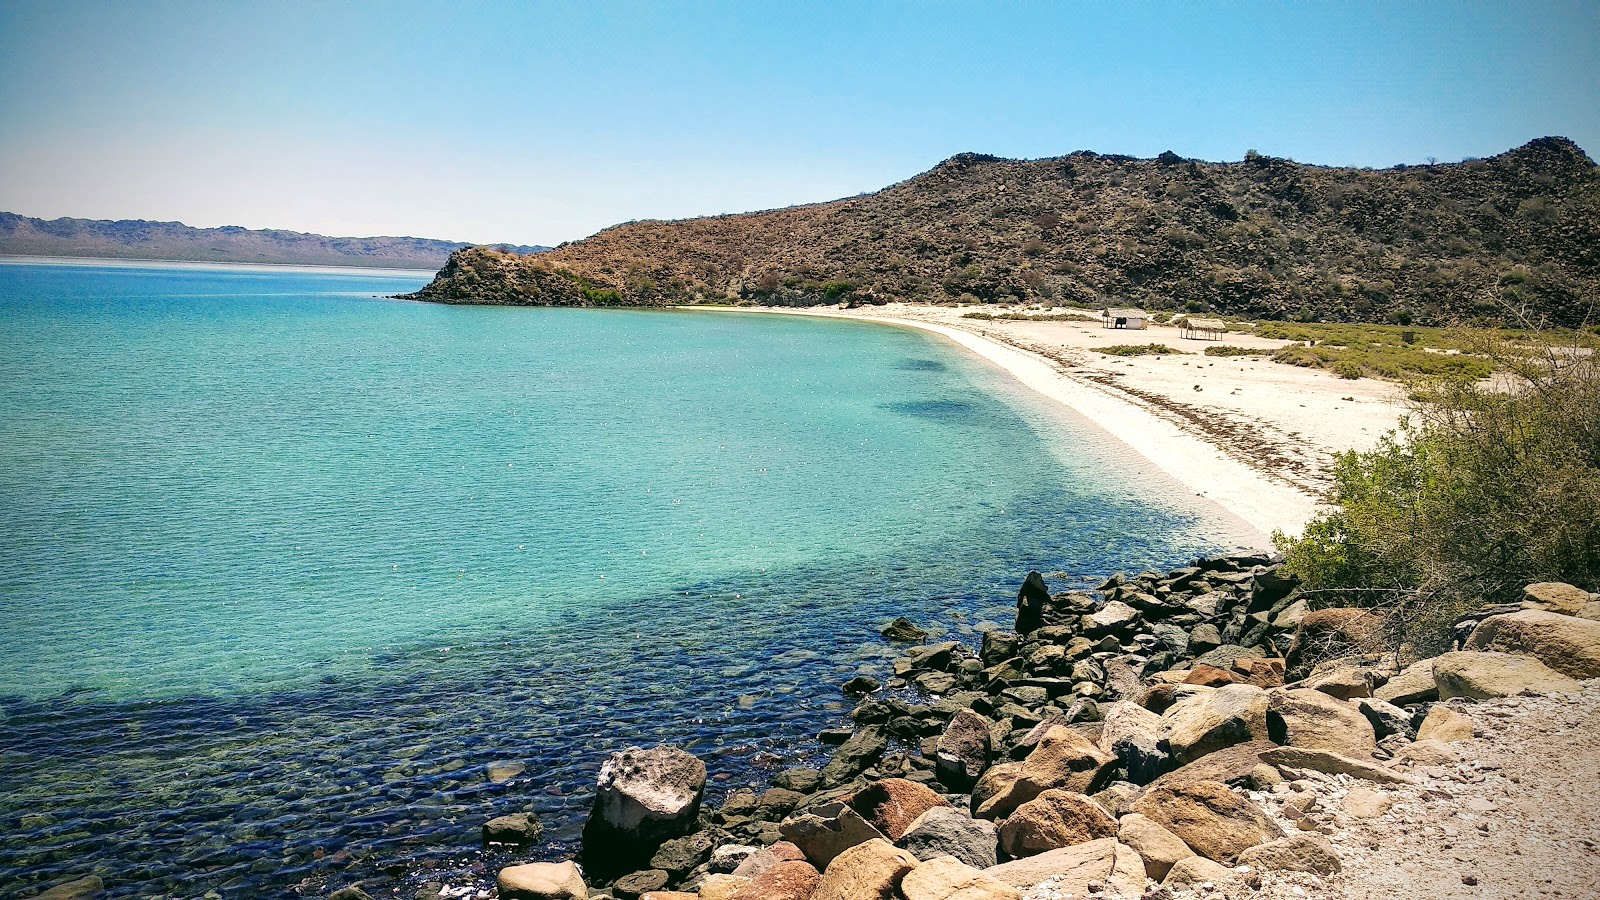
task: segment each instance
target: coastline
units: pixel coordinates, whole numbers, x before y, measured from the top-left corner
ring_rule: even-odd
[[[1336,452],[1368,448],[1397,424],[1404,406],[1396,386],[1368,380],[1363,384],[1271,362],[1205,359],[1206,373],[1177,380],[1206,380],[1213,390],[1204,403],[1178,394],[1171,382],[1172,359],[1142,357],[1128,359],[1081,353],[1099,337],[1082,323],[963,319],[959,310],[901,303],[859,308],[721,307],[710,311],[794,315],[878,323],[935,333],[990,363],[1045,398],[1073,410],[1176,480],[1196,497],[1215,504],[1257,531],[1263,547],[1274,530],[1297,534],[1316,513],[1327,485],[1326,468]],[[1228,388],[1236,398],[1246,387],[1264,399],[1254,415],[1242,415],[1213,399]],[[1143,332],[1109,331],[1103,341],[1173,341],[1178,329],[1154,326]],[[1300,400],[1293,412],[1318,404],[1306,421],[1274,422],[1291,417],[1288,399]],[[1231,336],[1229,342],[1270,345],[1286,343]],[[1197,399],[1205,393],[1201,384],[1193,385]],[[1275,380],[1286,384],[1266,389]],[[1221,361],[1223,372],[1211,372]]]

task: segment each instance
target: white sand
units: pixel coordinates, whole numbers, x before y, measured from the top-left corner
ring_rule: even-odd
[[[1230,333],[1222,342],[1181,339],[1178,329],[1156,325],[1144,331],[1107,330],[1092,322],[1037,322],[962,318],[963,308],[892,304],[853,310],[765,308],[752,311],[873,321],[917,328],[939,334],[1005,370],[1024,385],[1088,418],[1171,476],[1186,489],[1237,516],[1255,530],[1262,545],[1274,529],[1297,534],[1314,513],[1328,482],[1327,467],[1338,451],[1369,448],[1397,424],[1404,400],[1396,384],[1368,379],[1346,380],[1320,370],[1298,368],[1249,357],[1217,358],[1201,356],[1204,348],[1220,343],[1273,349],[1286,343]],[[1185,351],[1184,355],[1122,358],[1094,352],[1095,346],[1160,343]]]

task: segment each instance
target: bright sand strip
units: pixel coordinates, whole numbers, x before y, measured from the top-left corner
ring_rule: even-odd
[[[942,336],[1002,368],[1028,388],[1077,412],[1162,470],[1195,495],[1213,502],[1257,531],[1261,547],[1274,529],[1297,534],[1317,510],[1319,493],[1327,486],[1326,465],[1339,450],[1369,448],[1397,423],[1403,405],[1396,385],[1370,379],[1346,380],[1318,370],[1301,369],[1254,358],[1210,358],[1198,354],[1212,342],[1180,341],[1177,329],[1156,327],[1143,331],[1102,330],[1097,323],[965,319],[957,308],[895,304],[851,310],[807,308],[759,308],[746,311],[873,321],[922,329]],[[1161,342],[1187,351],[1181,356],[1123,358],[1092,352],[1096,345]],[[1224,343],[1273,349],[1286,343],[1230,334]]]

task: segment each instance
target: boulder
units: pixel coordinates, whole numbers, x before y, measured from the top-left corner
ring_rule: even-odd
[[[1233,673],[1211,665],[1199,664],[1190,669],[1183,681],[1184,684],[1212,687],[1219,687],[1230,684],[1244,683],[1245,679]]]
[[[1116,781],[1108,784],[1103,790],[1088,796],[1115,818],[1130,812],[1133,804],[1144,791],[1141,787],[1130,782]]]
[[[992,753],[990,732],[994,725],[993,721],[970,709],[961,709],[950,719],[936,745],[935,760],[937,777],[942,784],[954,791],[970,791],[988,765]]]
[[[1135,805],[1135,811],[1176,835],[1198,854],[1219,862],[1230,861],[1245,849],[1283,836],[1282,832],[1261,809],[1236,794],[1225,785],[1217,782],[1193,781],[1152,787]]]
[[[936,807],[922,814],[895,843],[921,860],[926,861],[948,856],[974,867],[984,869],[996,864],[998,840],[996,825],[986,820],[975,819],[951,807]]]
[[[1322,876],[1329,876],[1342,870],[1342,864],[1340,858],[1330,843],[1322,837],[1309,834],[1299,834],[1252,847],[1241,852],[1238,857],[1238,864],[1262,870],[1306,872]]]
[[[504,900],[587,900],[588,894],[582,874],[573,861],[556,863],[532,863],[508,867],[501,870],[497,878],[498,896]]]
[[[735,900],[737,893],[748,884],[750,879],[728,874],[717,873],[708,875],[701,883],[698,896],[700,900]]]
[[[880,681],[870,676],[860,675],[845,681],[842,686],[842,692],[849,696],[860,697],[878,691],[881,687]]]
[[[880,629],[880,634],[887,639],[894,642],[917,643],[924,641],[930,636],[929,632],[917,626],[905,617],[898,617]]]
[[[828,865],[812,894],[812,900],[892,900],[904,877],[916,867],[919,861],[910,854],[881,839],[875,839],[845,850]]]
[[[611,887],[611,891],[621,900],[637,900],[650,893],[663,890],[670,879],[665,871],[657,869],[647,869],[630,873],[616,880]]]
[[[992,808],[1000,797],[1009,795],[1021,775],[1023,762],[1012,762],[995,765],[988,768],[973,788],[970,797],[970,809],[974,816],[979,816],[981,810]]]
[[[752,878],[735,892],[732,900],[810,900],[820,879],[817,869],[805,861],[790,860],[778,862]]]
[[[805,810],[783,821],[780,827],[781,834],[804,854],[805,858],[820,869],[824,869],[843,851],[870,840],[883,839],[884,835],[855,810],[843,802],[836,801]]]
[[[1422,702],[1427,702],[1438,699],[1437,688],[1434,677],[1433,662],[1431,658],[1411,664],[1374,691],[1373,697],[1398,706]]]
[[[1260,755],[1263,761],[1274,766],[1308,770],[1330,774],[1343,774],[1377,783],[1396,784],[1411,783],[1411,779],[1370,760],[1348,757],[1331,751],[1286,747],[1280,747],[1265,751]]]
[[[1268,688],[1283,686],[1286,668],[1284,660],[1273,658],[1239,658],[1233,662],[1233,671],[1242,677],[1245,682],[1259,687]]]
[[[537,842],[542,837],[542,825],[534,813],[520,813],[493,818],[482,826],[482,841],[486,844],[495,843],[521,845],[526,845]]]
[[[586,866],[600,873],[627,872],[647,860],[664,841],[687,834],[695,827],[704,792],[707,770],[700,760],[681,749],[663,746],[647,750],[634,747],[611,755],[601,768],[593,807],[583,832],[583,858]]]
[[[675,877],[681,876],[709,859],[715,841],[711,833],[703,831],[664,842],[651,857],[648,863],[649,868],[664,870]]]
[[[1268,699],[1265,690],[1251,685],[1238,684],[1190,695],[1178,700],[1165,714],[1169,749],[1175,761],[1181,765],[1228,746],[1245,742],[1268,739],[1267,719]]]
[[[1471,740],[1474,735],[1474,723],[1469,717],[1442,704],[1435,704],[1430,708],[1428,713],[1418,728],[1417,741],[1438,741],[1447,743]]]
[[[995,630],[984,633],[980,649],[979,659],[984,667],[995,666],[1017,656],[1019,647],[1019,636],[1013,632]]]
[[[1569,693],[1578,691],[1580,687],[1575,680],[1548,667],[1533,657],[1497,652],[1458,651],[1444,654],[1434,660],[1434,675],[1441,699],[1461,698],[1480,699],[1536,694]]]
[[[1398,749],[1396,756],[1400,761],[1420,766],[1450,765],[1456,762],[1459,757],[1449,744],[1435,739],[1424,739],[1405,744]]]
[[[1128,780],[1136,784],[1146,784],[1158,777],[1171,766],[1171,758],[1166,748],[1163,718],[1134,702],[1122,701],[1111,706],[1104,711],[1099,747],[1117,759]]]
[[[1092,638],[1124,631],[1132,627],[1138,619],[1139,613],[1137,609],[1121,601],[1111,601],[1094,613],[1084,616],[1082,620],[1084,633]]]
[[[1019,635],[1025,637],[1043,624],[1043,611],[1050,601],[1048,588],[1041,574],[1036,571],[1030,571],[1027,575],[1017,597],[1017,612],[1014,631]]]
[[[984,875],[1025,892],[1046,881],[1051,881],[1053,896],[1088,897],[1090,884],[1098,884],[1104,893],[1138,898],[1144,890],[1145,874],[1143,863],[1136,851],[1112,838],[1106,838],[1055,850],[985,869]]]
[[[708,862],[708,868],[710,872],[724,874],[733,873],[747,860],[760,851],[762,848],[750,845],[728,844],[714,848]]]
[[[734,868],[732,875],[753,879],[781,862],[805,861],[804,853],[792,842],[786,840],[775,843],[769,847],[761,848],[750,854]]]
[[[1256,768],[1262,764],[1261,754],[1278,746],[1270,741],[1249,741],[1207,755],[1193,762],[1165,774],[1155,781],[1151,786],[1191,781],[1214,781],[1232,785],[1243,785],[1249,783]]]
[[[1143,861],[1147,877],[1158,882],[1164,879],[1174,864],[1181,860],[1195,855],[1185,842],[1170,831],[1140,813],[1131,813],[1120,818],[1117,838],[1120,842],[1133,848]]]
[[[1365,654],[1382,649],[1384,615],[1372,610],[1353,608],[1333,608],[1309,612],[1302,618],[1286,655],[1286,668],[1292,673],[1307,670],[1317,662],[1344,656]]]
[[[1047,790],[1056,789],[1077,793],[1087,793],[1097,789],[1105,780],[1115,759],[1081,734],[1066,726],[1052,725],[1046,728],[1033,750],[1015,771],[1015,776],[980,804],[978,788],[974,788],[975,817],[995,819],[1007,816],[1019,806]]]
[[[1020,900],[1021,894],[1016,888],[992,878],[975,868],[953,857],[946,856],[923,862],[906,875],[900,886],[901,895],[907,900]]]
[[[1465,642],[1465,648],[1473,650],[1488,650],[1526,655],[1535,658],[1549,668],[1575,679],[1600,678],[1600,621],[1538,610],[1526,610],[1514,614],[1490,616],[1479,623]]]
[[[1172,888],[1181,888],[1208,884],[1216,884],[1231,880],[1237,873],[1233,870],[1202,856],[1192,856],[1176,862],[1162,882],[1163,887]]]
[[[846,803],[891,842],[901,838],[916,819],[932,808],[949,806],[948,801],[924,785],[903,778],[888,778],[877,781],[846,799]]]
[[[1522,603],[1525,608],[1545,611],[1570,616],[1576,616],[1589,604],[1597,599],[1595,595],[1569,584],[1557,582],[1545,582],[1527,585],[1524,589]]]
[[[887,748],[887,732],[881,727],[864,725],[857,728],[850,738],[836,750],[831,760],[821,771],[821,784],[830,787],[842,784],[857,776],[880,759]]]
[[[1282,744],[1301,748],[1327,750],[1351,757],[1370,757],[1376,747],[1376,737],[1372,725],[1354,704],[1315,689],[1280,689],[1269,693],[1268,728],[1272,739]]]
[[[1017,859],[1102,838],[1115,837],[1118,831],[1117,824],[1101,807],[1084,795],[1060,790],[1048,790],[1014,810],[999,828],[1000,849],[1009,857]]]
[[[1189,633],[1188,652],[1198,655],[1202,655],[1216,649],[1222,645],[1222,635],[1215,625],[1208,623],[1203,623],[1194,627]]]
[[[1376,673],[1369,667],[1340,665],[1323,672],[1315,673],[1303,683],[1303,687],[1324,693],[1341,700],[1350,700],[1367,697],[1371,697]]]
[[[1410,736],[1412,715],[1407,711],[1385,701],[1375,698],[1363,698],[1356,701],[1356,706],[1372,727],[1376,738],[1382,739],[1392,735]]]

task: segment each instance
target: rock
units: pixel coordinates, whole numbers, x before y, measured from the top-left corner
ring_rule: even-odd
[[[1430,658],[1411,664],[1372,693],[1374,697],[1395,705],[1401,706],[1422,702],[1428,702],[1439,699],[1433,671],[1434,660]]]
[[[327,895],[327,900],[374,900],[371,896],[359,887],[353,885],[338,889]]]
[[[880,629],[880,634],[887,639],[895,642],[918,643],[924,641],[930,636],[929,632],[918,627],[905,617],[898,617]]]
[[[1444,654],[1434,660],[1434,677],[1441,699],[1461,698],[1482,699],[1537,694],[1569,693],[1578,691],[1580,687],[1576,681],[1548,667],[1534,657],[1495,652],[1458,651]]]
[[[1374,673],[1370,668],[1355,666],[1338,666],[1326,672],[1314,675],[1303,684],[1306,688],[1319,691],[1341,700],[1350,700],[1372,696]]]
[[[762,793],[758,799],[756,812],[758,816],[767,821],[778,821],[792,811],[805,799],[805,795],[786,789],[774,787]]]
[[[1111,601],[1094,613],[1084,616],[1082,621],[1085,634],[1092,638],[1126,630],[1132,627],[1139,617],[1138,610],[1121,601]]]
[[[595,800],[583,833],[583,857],[586,866],[600,873],[626,872],[648,859],[664,841],[687,834],[695,827],[703,796],[707,770],[700,760],[681,749],[663,746],[647,750],[631,748],[611,755],[601,767]]]
[[[845,803],[836,801],[818,806],[786,819],[780,826],[782,836],[800,849],[805,858],[820,869],[826,869],[835,857],[847,849],[870,840],[881,839],[885,836],[856,811]]]
[[[1246,683],[1265,688],[1278,687],[1284,685],[1285,665],[1283,659],[1269,658],[1239,658],[1233,662],[1233,671],[1241,676]]]
[[[900,891],[905,900],[1020,900],[1021,895],[1014,887],[991,878],[978,869],[952,857],[941,857],[923,863],[907,874],[901,884]]]
[[[778,862],[752,878],[734,894],[733,900],[810,900],[820,879],[817,869],[807,862],[790,860]]]
[[[1117,822],[1085,795],[1058,790],[1048,790],[1016,809],[999,828],[1000,850],[1014,859],[1117,835]]]
[[[1256,767],[1262,764],[1261,754],[1265,751],[1276,748],[1276,744],[1263,740],[1234,745],[1204,756],[1195,761],[1165,774],[1155,781],[1151,786],[1189,781],[1216,781],[1231,785],[1243,785],[1249,783]]]
[[[1216,626],[1208,623],[1198,625],[1189,633],[1188,651],[1198,656],[1216,649],[1222,645],[1222,637]]]
[[[1410,724],[1412,717],[1409,712],[1385,701],[1375,698],[1363,698],[1355,702],[1356,706],[1372,727],[1376,738],[1382,739],[1391,735],[1410,736]]]
[[[878,691],[882,686],[877,679],[864,675],[860,675],[847,680],[842,686],[842,692],[849,696],[863,696]]]
[[[832,861],[823,873],[812,896],[812,900],[892,900],[904,877],[918,865],[918,860],[910,854],[881,839],[875,839],[847,849]]]
[[[99,876],[91,875],[58,885],[36,896],[35,900],[92,900],[104,892],[105,888],[103,881]]]
[[[1586,605],[1596,600],[1595,595],[1569,584],[1557,582],[1544,582],[1527,585],[1524,589],[1522,604],[1529,609],[1536,609],[1569,616],[1577,616]],[[1575,675],[1573,677],[1594,677]]]
[[[535,863],[512,866],[501,870],[497,878],[498,896],[504,900],[587,900],[588,894],[582,874],[573,861],[556,863]]]
[[[1417,730],[1417,740],[1422,741],[1434,740],[1447,743],[1471,740],[1474,735],[1474,723],[1469,717],[1450,708],[1443,704],[1434,704]]]
[[[1166,748],[1163,720],[1160,716],[1133,702],[1121,701],[1105,709],[1099,745],[1102,749],[1116,758],[1128,780],[1136,784],[1146,784],[1158,777],[1171,766],[1171,758]]]
[[[1265,658],[1265,654],[1260,648],[1243,646],[1231,643],[1224,644],[1195,658],[1193,662],[1197,665],[1209,665],[1225,669],[1230,669],[1237,664],[1240,659],[1257,658]]]
[[[1267,719],[1268,699],[1265,691],[1254,685],[1231,685],[1184,697],[1167,710],[1165,716],[1169,749],[1175,761],[1181,765],[1225,747],[1249,741],[1268,739]]]
[[[1262,870],[1307,872],[1327,877],[1342,870],[1341,859],[1328,841],[1322,837],[1309,834],[1299,834],[1249,848],[1238,855],[1238,864]]]
[[[936,744],[935,760],[937,777],[942,784],[954,791],[970,791],[988,765],[992,753],[990,732],[995,722],[970,709],[962,709],[953,716]]]
[[[490,820],[482,826],[482,840],[485,844],[494,843],[525,845],[537,842],[542,837],[542,825],[534,813],[522,813],[497,817]]]
[[[803,795],[815,792],[821,786],[821,776],[818,770],[801,768],[780,771],[773,778],[773,786],[794,791]]]
[[[948,693],[956,687],[957,681],[956,676],[943,672],[925,672],[920,674],[914,679],[914,683],[923,691],[928,694],[941,695]]]
[[[1420,766],[1433,766],[1454,764],[1459,757],[1450,745],[1439,740],[1425,739],[1408,743],[1400,747],[1396,755],[1399,760]]]
[[[1330,751],[1285,747],[1265,751],[1261,755],[1263,761],[1276,766],[1310,770],[1330,774],[1342,774],[1382,784],[1402,784],[1411,783],[1411,779],[1374,762],[1345,756]]]
[[[1535,658],[1549,668],[1575,679],[1600,678],[1600,622],[1541,610],[1527,610],[1519,613],[1490,616],[1477,625],[1465,643],[1467,649],[1496,651],[1521,654]]]
[[[646,894],[664,889],[669,880],[668,872],[657,869],[648,869],[630,873],[614,882],[611,889],[621,900],[635,900]]]
[[[639,900],[699,900],[699,894],[679,891],[652,891],[640,896]]]
[[[1041,574],[1036,571],[1029,571],[1019,591],[1017,602],[1018,609],[1014,629],[1017,634],[1024,637],[1041,626],[1043,622],[1043,612],[1050,600],[1048,588]]]
[[[1245,682],[1243,678],[1232,673],[1211,665],[1201,664],[1193,667],[1184,678],[1183,683],[1208,687],[1219,687],[1229,684],[1237,684]]]
[[[1365,820],[1380,817],[1392,806],[1394,801],[1387,795],[1369,788],[1357,786],[1350,789],[1342,800],[1342,808],[1345,813],[1353,818]]]
[[[1128,813],[1143,791],[1141,787],[1130,782],[1116,781],[1089,797],[1115,819]]]
[[[732,874],[752,879],[781,862],[798,861],[805,861],[805,856],[798,846],[784,839],[768,847],[758,849],[737,865]]]
[[[1174,864],[1181,860],[1195,855],[1185,842],[1170,831],[1140,813],[1131,813],[1120,818],[1117,839],[1135,850],[1143,861],[1147,877],[1159,882],[1164,879]]]
[[[988,631],[983,635],[979,657],[984,667],[995,666],[1017,656],[1019,647],[1019,637],[1015,632],[996,631]]]
[[[518,761],[492,762],[486,768],[486,775],[489,782],[498,784],[509,781],[526,770],[526,764]]]
[[[702,881],[699,891],[699,900],[735,900],[739,892],[749,883],[750,879],[729,874],[714,873],[709,875]]]
[[[1286,654],[1286,667],[1292,673],[1305,671],[1318,662],[1343,656],[1358,655],[1382,649],[1382,637],[1383,615],[1372,610],[1353,608],[1334,608],[1312,611],[1303,617]]]
[[[675,877],[681,876],[709,859],[714,843],[714,837],[709,832],[699,832],[694,834],[664,842],[647,863],[650,868],[663,870]]]
[[[1162,886],[1170,888],[1181,888],[1210,883],[1214,884],[1226,882],[1236,876],[1235,871],[1202,856],[1192,856],[1176,862],[1162,882]]]
[[[1128,897],[1139,897],[1144,889],[1145,873],[1143,863],[1136,851],[1112,838],[1105,838],[1074,846],[1053,850],[1027,858],[1001,864],[984,870],[986,876],[1025,892],[1048,880],[1052,882],[1054,896],[1087,896],[1091,883],[1100,885],[1103,892]]]
[[[1246,781],[1247,786],[1253,790],[1265,792],[1272,789],[1286,780],[1274,766],[1265,763],[1261,763],[1252,769]]]
[[[970,808],[974,816],[979,816],[979,811],[994,806],[998,798],[1010,794],[1021,774],[1023,762],[1013,762],[994,765],[990,767],[973,787],[970,799]]]
[[[930,809],[949,806],[949,802],[924,785],[901,778],[888,778],[877,781],[846,799],[845,802],[890,841],[899,840],[915,820]]]
[[[1355,705],[1318,690],[1308,689],[1278,689],[1269,694],[1268,729],[1272,739],[1288,746],[1332,751],[1346,756],[1370,758],[1376,747],[1376,737],[1373,727]]]
[[[926,861],[948,856],[974,867],[984,869],[996,864],[998,840],[996,825],[988,821],[970,818],[958,810],[948,807],[936,807],[922,814],[895,843],[921,860]]]
[[[879,760],[887,747],[887,732],[881,727],[864,725],[858,728],[849,740],[836,750],[832,759],[821,771],[821,784],[831,787],[849,781]]]
[[[744,862],[762,849],[755,846],[730,844],[717,847],[712,851],[708,863],[709,870],[713,873],[732,873]]]
[[[1116,760],[1081,734],[1066,726],[1054,725],[1047,727],[1035,747],[1011,778],[983,802],[979,804],[979,787],[974,788],[974,816],[981,818],[997,819],[1008,815],[1019,806],[1047,790],[1058,789],[1076,793],[1087,793],[1097,789],[1110,773],[1110,766]]]
[[[1219,862],[1232,860],[1245,849],[1283,836],[1282,831],[1255,805],[1241,798],[1225,785],[1217,782],[1194,781],[1152,787],[1135,805],[1135,811],[1176,835],[1197,853]]]

